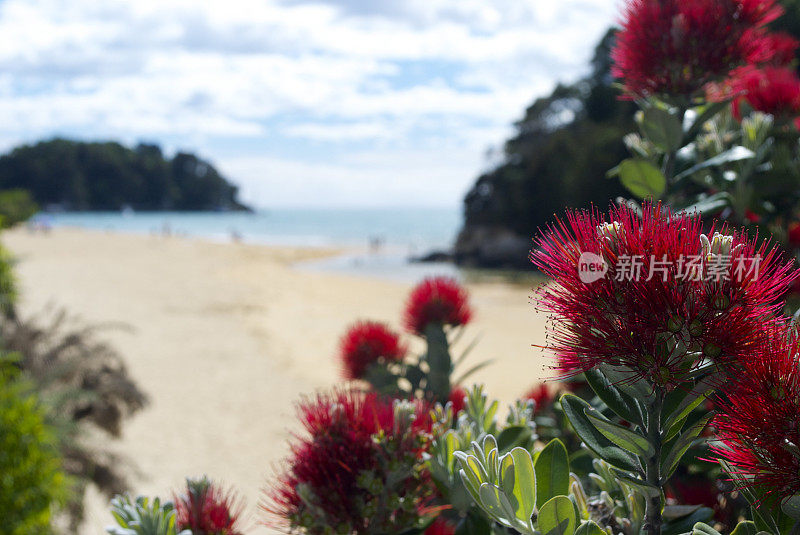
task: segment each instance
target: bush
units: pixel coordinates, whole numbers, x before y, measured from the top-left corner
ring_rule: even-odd
[[[0,228],[8,228],[27,220],[39,211],[39,207],[33,199],[28,191],[23,189],[9,189],[0,191]]]
[[[152,499],[142,496],[137,497],[134,502],[128,495],[115,497],[111,503],[113,516],[118,526],[110,526],[106,528],[107,533],[114,535],[191,535],[190,531],[186,530],[178,532],[176,525],[176,521],[174,503],[167,501],[162,502],[159,498]]]
[[[125,419],[145,406],[146,398],[129,375],[121,355],[98,337],[99,327],[84,325],[61,309],[47,310],[37,315],[27,317],[19,316],[0,322],[0,336],[4,348],[19,355],[18,366],[34,385],[56,436],[56,442],[64,462],[64,470],[74,481],[74,489],[66,508],[71,529],[75,530],[83,519],[85,490],[91,483],[108,498],[129,490],[125,470],[130,463],[101,445],[89,445],[81,438],[88,433],[99,432],[107,438],[119,437]]]
[[[15,307],[18,295],[16,279],[13,270],[13,260],[11,254],[0,244],[0,313],[6,316],[13,317],[15,313]]]
[[[2,532],[8,535],[28,535],[32,533],[46,533],[50,531],[51,514],[56,506],[64,501],[68,481],[60,470],[61,462],[53,442],[53,437],[45,422],[44,415],[36,398],[27,391],[26,385],[18,379],[16,369],[7,357],[0,357],[0,412],[0,502],[0,517],[3,523]]]

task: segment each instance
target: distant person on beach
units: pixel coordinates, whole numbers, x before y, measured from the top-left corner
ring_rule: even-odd
[[[50,217],[45,215],[37,215],[32,218],[28,221],[27,226],[28,230],[32,232],[41,232],[45,234],[49,233],[52,228],[52,221]]]
[[[385,239],[381,236],[370,236],[368,249],[370,254],[379,254],[383,246]]]

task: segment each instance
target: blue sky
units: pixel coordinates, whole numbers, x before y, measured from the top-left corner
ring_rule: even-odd
[[[229,178],[241,186],[244,200],[258,206],[375,206],[411,205],[456,206],[484,166],[487,147],[499,146],[532,99],[549,91],[557,80],[572,80],[583,74],[595,43],[615,18],[619,5],[613,0],[151,0],[0,0],[0,150],[58,134],[90,140],[112,138],[131,144],[139,141],[158,142],[168,150],[192,150],[209,159]]]

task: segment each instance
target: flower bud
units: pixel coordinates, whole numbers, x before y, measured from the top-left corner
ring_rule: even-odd
[[[772,398],[776,401],[782,401],[786,396],[786,392],[783,386],[779,384],[773,386],[770,390],[770,394]]]
[[[597,226],[597,234],[601,239],[605,239],[613,243],[619,240],[624,234],[624,228],[617,220],[610,223],[603,223]]]
[[[710,358],[714,358],[719,357],[722,351],[721,348],[710,342],[703,347],[703,354]]]
[[[660,366],[656,373],[655,380],[658,384],[663,386],[668,383],[671,376],[672,372],[669,367],[664,366]]]
[[[711,261],[715,255],[729,256],[732,251],[734,237],[730,235],[725,235],[715,232],[711,240],[704,234],[700,235],[702,255],[707,261]]]
[[[667,328],[670,332],[675,333],[679,332],[681,329],[683,324],[683,320],[680,316],[672,315],[669,319],[667,324]]]
[[[697,337],[702,335],[703,330],[701,322],[697,320],[693,320],[689,325],[689,334],[694,337]]]

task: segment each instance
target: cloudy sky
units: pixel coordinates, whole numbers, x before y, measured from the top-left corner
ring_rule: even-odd
[[[160,143],[168,150],[195,150],[242,187],[243,199],[262,207],[300,205],[456,205],[486,162],[486,148],[500,145],[531,99],[550,90],[556,80],[573,80],[584,73],[594,44],[616,17],[616,0],[0,0],[0,151],[54,134],[87,139],[117,139],[129,145],[141,140]]]

